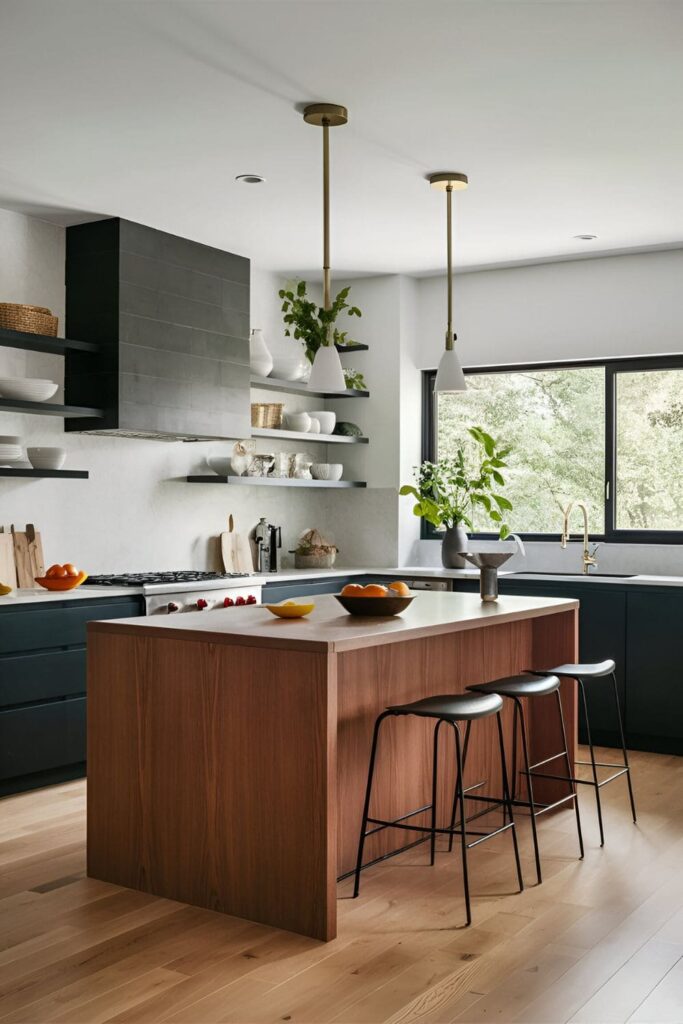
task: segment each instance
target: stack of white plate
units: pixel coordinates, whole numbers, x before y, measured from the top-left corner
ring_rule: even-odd
[[[42,402],[51,398],[57,391],[58,385],[50,380],[25,378],[0,378],[0,397],[9,399],[25,401]]]
[[[0,466],[6,466],[10,465],[17,468],[15,464],[24,461],[24,456],[20,438],[15,436],[0,436]]]

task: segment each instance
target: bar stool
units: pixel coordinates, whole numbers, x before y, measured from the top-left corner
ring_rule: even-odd
[[[595,791],[600,837],[600,846],[604,846],[604,834],[600,792],[601,787],[626,774],[633,823],[637,821],[635,804],[624,734],[615,669],[615,663],[611,658],[598,663],[574,664],[565,664],[542,672],[531,670],[534,674],[545,675],[547,671],[558,676],[564,676],[575,680],[578,685],[581,695],[586,727],[586,733],[590,754],[590,761],[576,761],[577,765],[592,767],[592,779],[574,779],[575,783],[593,786]],[[596,761],[592,739],[584,679],[606,679],[610,677],[612,681],[623,759],[623,765]],[[599,781],[597,767],[620,769],[604,780]]]
[[[570,800],[574,805],[581,860],[584,855],[584,850],[577,790],[571,771],[565,724],[560,692],[560,679],[554,674],[546,673],[542,675],[526,674],[503,678],[486,683],[469,686],[469,691],[490,695],[496,694],[514,701],[511,804],[515,806],[529,807],[538,884],[542,883],[542,874],[536,822],[538,816]],[[552,694],[556,697],[563,744],[563,750],[534,764],[530,763],[526,721],[522,698],[532,699]],[[541,803],[535,799],[533,789],[533,778],[541,775],[535,769],[563,757],[566,765],[566,776],[543,776],[569,783],[572,792],[551,803]],[[528,800],[517,799],[516,792],[517,768],[517,739],[518,731],[521,739],[524,768],[519,772],[527,778]]]
[[[403,705],[389,706],[375,721],[355,873],[354,898],[358,896],[363,860],[364,845],[367,837],[388,828],[424,833],[430,836],[431,848],[430,863],[434,865],[436,836],[442,834],[460,835],[464,893],[468,926],[472,920],[468,875],[467,850],[507,830],[511,830],[520,892],[524,889],[513,811],[508,782],[502,725],[500,715],[504,703],[497,695],[474,696],[466,694],[434,696]],[[394,820],[381,819],[369,816],[373,782],[380,729],[384,721],[390,717],[411,715],[432,719],[436,722],[434,730],[431,803],[409,812]],[[465,743],[467,747],[472,722],[496,715],[500,755],[503,799],[478,795],[469,797],[469,789],[478,788],[479,784],[466,790],[463,786],[463,746],[459,722],[468,722]],[[439,730],[444,723],[452,725],[454,731],[456,755],[456,775],[454,804],[460,807],[460,830],[451,822],[450,828],[438,828],[436,822],[438,755]],[[490,832],[475,832],[466,828],[465,797],[506,808],[508,818],[502,826]],[[426,811],[431,811],[431,825],[406,824],[407,819]],[[467,834],[476,835],[477,839],[471,842],[467,841]]]

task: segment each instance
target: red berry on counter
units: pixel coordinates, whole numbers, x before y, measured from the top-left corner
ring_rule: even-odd
[[[248,605],[252,605],[257,603],[257,598],[253,595],[249,595],[247,598],[246,602]]]
[[[224,599],[223,606],[224,608],[233,607],[234,603],[233,599],[229,597],[225,597]]]
[[[235,604],[238,606],[242,606],[246,604],[245,598],[242,596],[238,596],[236,599]]]
[[[198,610],[203,610],[208,607],[208,603],[205,599],[201,598],[196,601],[196,606]]]

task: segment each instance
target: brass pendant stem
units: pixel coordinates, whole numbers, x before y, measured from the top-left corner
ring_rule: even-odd
[[[447,209],[447,290],[448,294],[447,313],[446,350],[453,350],[453,331],[452,327],[453,319],[453,296],[452,263],[452,185],[449,184],[446,189]]]
[[[330,194],[329,171],[329,120],[324,117],[322,126],[323,130],[323,263],[323,307],[328,310],[331,306],[330,287],[331,283],[330,276]]]

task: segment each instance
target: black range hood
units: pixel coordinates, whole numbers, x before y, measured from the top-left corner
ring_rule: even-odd
[[[170,440],[237,438],[250,434],[249,341],[250,260],[116,217],[66,228],[66,336],[99,344],[102,352],[95,356],[70,350],[65,361],[65,403],[104,409],[103,418],[66,420],[66,430]]]

